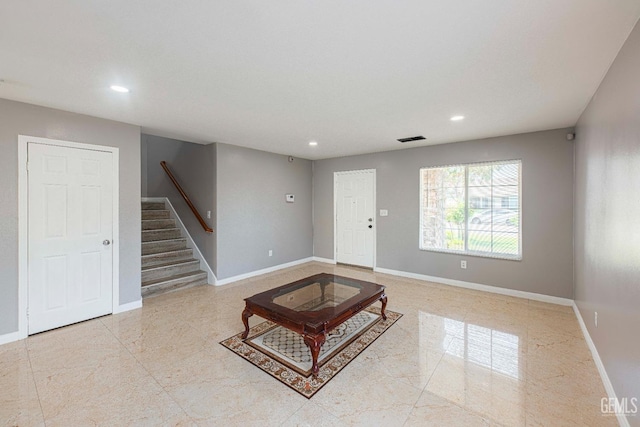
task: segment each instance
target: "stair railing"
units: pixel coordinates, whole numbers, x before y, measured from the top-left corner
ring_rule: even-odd
[[[208,226],[189,198],[185,192],[175,178],[169,169],[165,161],[161,161],[160,164],[183,198],[199,222],[203,228],[207,233],[213,233],[214,230]]]

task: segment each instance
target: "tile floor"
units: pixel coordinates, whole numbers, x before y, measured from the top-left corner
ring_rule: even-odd
[[[325,264],[310,263],[220,287],[205,286],[147,299],[142,309],[100,318],[41,334],[0,347],[0,424],[12,426],[159,425],[189,426],[193,425],[320,426],[364,425],[405,426],[423,425],[462,426],[506,425],[510,426],[617,425],[616,420],[600,415],[600,398],[606,394],[576,319],[570,308]],[[242,330],[243,297],[320,272],[334,273],[386,284],[390,310],[405,313],[401,319],[309,401],[217,343]],[[262,320],[256,316],[251,317],[251,326]]]

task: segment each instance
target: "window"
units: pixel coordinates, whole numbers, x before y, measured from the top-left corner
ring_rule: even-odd
[[[487,209],[491,207],[491,202],[489,197],[470,197],[469,200],[469,207],[472,209]]]
[[[420,170],[421,190],[420,217],[421,221],[420,240],[420,249],[502,258],[521,259],[521,228],[520,213],[521,191],[520,177],[521,173],[521,160],[424,168]]]

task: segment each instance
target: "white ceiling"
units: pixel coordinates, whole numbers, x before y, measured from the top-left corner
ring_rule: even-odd
[[[146,132],[203,143],[222,142],[311,159],[332,157],[573,126],[640,15],[640,0],[409,0],[167,1],[147,0],[71,1],[1,0],[0,5],[0,80],[0,97],[141,125]],[[395,139],[423,134],[428,141],[400,144]],[[130,94],[118,94],[108,89],[112,83],[130,87]],[[466,120],[451,123],[449,117],[460,113]],[[309,140],[318,140],[318,147],[308,147]]]

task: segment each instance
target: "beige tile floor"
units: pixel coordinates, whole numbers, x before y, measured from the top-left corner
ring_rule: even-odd
[[[350,268],[310,263],[221,287],[204,286],[145,300],[142,309],[100,318],[41,334],[0,347],[0,421],[3,425],[46,426],[211,425],[301,426],[378,425],[507,426],[616,425],[616,420],[600,415],[600,399],[606,393],[571,308],[407,279]],[[374,281],[386,285],[390,309],[405,315],[310,400],[304,398],[218,344],[220,340],[242,331],[241,315],[244,297],[321,271]],[[254,315],[251,325],[263,320]]]

